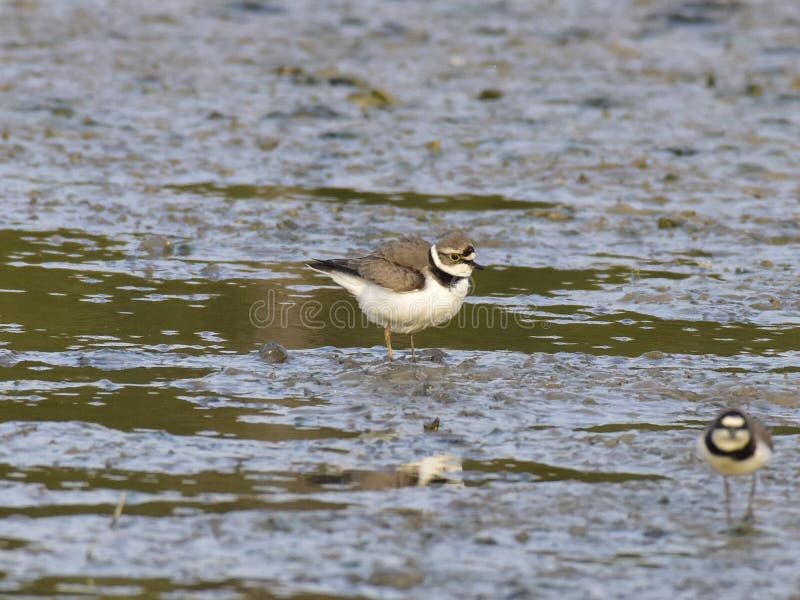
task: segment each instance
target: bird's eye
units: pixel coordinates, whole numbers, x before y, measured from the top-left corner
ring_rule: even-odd
[[[450,254],[449,258],[454,262],[457,262],[461,260],[461,255],[457,254],[453,253],[455,254]]]

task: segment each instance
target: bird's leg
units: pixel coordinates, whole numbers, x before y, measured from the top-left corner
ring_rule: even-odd
[[[748,507],[745,513],[744,518],[744,522],[750,524],[755,521],[753,506],[754,497],[756,488],[756,483],[757,475],[754,471],[753,475],[749,497]]]
[[[723,476],[724,490],[725,497],[726,515],[727,520],[729,527],[731,524],[730,496],[729,482],[727,476]]]
[[[393,362],[393,353],[391,345],[391,332],[388,326],[385,330],[385,341],[388,352],[388,360]]]
[[[413,334],[410,334],[411,355],[412,361],[416,363],[416,358],[414,345]]]

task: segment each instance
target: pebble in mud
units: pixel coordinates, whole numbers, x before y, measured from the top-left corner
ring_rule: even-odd
[[[4,367],[8,367],[12,366],[16,363],[18,359],[16,353],[12,351],[8,350],[0,350],[0,366]]]
[[[204,277],[214,280],[219,280],[222,276],[221,269],[219,265],[215,263],[210,263],[203,268],[200,273]]]
[[[374,569],[368,580],[368,584],[384,587],[391,587],[399,589],[408,589],[423,582],[425,578],[424,573],[411,560],[404,568],[395,568],[377,565]]]
[[[438,431],[440,427],[440,419],[437,417],[432,420],[423,424],[423,430],[433,432]]]
[[[174,247],[173,243],[166,237],[162,235],[154,235],[148,237],[142,241],[138,248],[139,252],[144,252],[149,258],[161,258],[169,256],[173,253]]]
[[[288,359],[288,351],[280,344],[273,342],[266,343],[260,348],[258,353],[260,358],[265,362],[269,364],[278,364],[286,362]]]
[[[448,356],[447,353],[442,350],[438,348],[432,348],[424,350],[418,352],[418,359],[421,361],[428,361],[438,363],[445,363]]]

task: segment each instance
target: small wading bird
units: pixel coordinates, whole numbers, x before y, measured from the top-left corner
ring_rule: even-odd
[[[723,475],[727,522],[731,523],[730,496],[728,476],[753,473],[747,511],[744,516],[744,521],[749,523],[754,520],[753,503],[756,486],[756,471],[767,463],[772,455],[773,446],[770,434],[759,421],[737,409],[728,408],[722,411],[698,440],[698,453],[718,472]]]
[[[370,321],[383,327],[389,360],[393,359],[390,333],[411,334],[412,361],[416,359],[412,335],[430,326],[439,325],[451,319],[460,309],[468,290],[469,279],[474,269],[484,269],[475,261],[476,253],[473,245],[463,233],[453,232],[432,245],[418,237],[406,236],[382,245],[369,255],[360,258],[313,260],[306,265],[327,275],[355,296],[361,309]]]

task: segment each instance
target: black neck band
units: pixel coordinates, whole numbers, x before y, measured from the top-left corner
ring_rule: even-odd
[[[726,456],[734,460],[744,460],[754,456],[756,449],[756,440],[751,430],[750,434],[750,440],[745,446],[740,449],[730,452],[724,451],[714,444],[712,436],[713,429],[709,429],[705,437],[705,443],[706,447],[711,454],[717,456]]]

